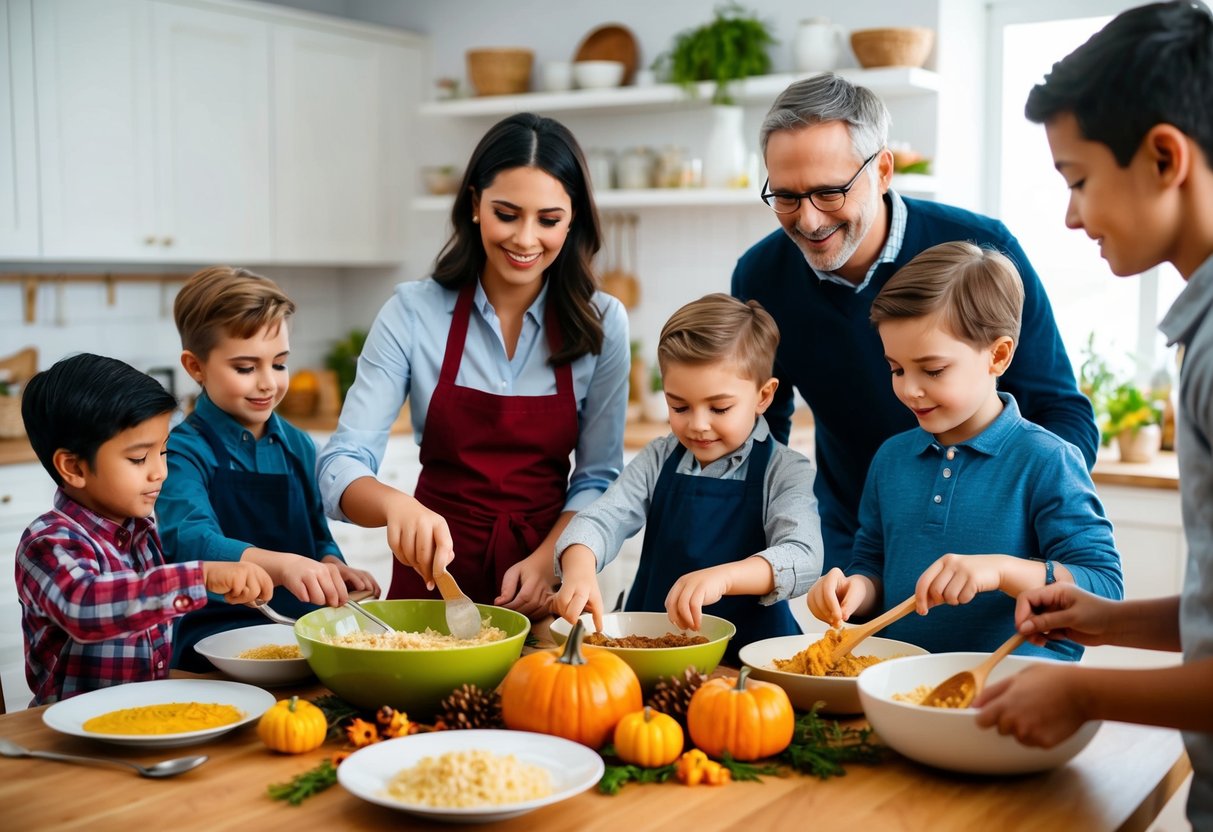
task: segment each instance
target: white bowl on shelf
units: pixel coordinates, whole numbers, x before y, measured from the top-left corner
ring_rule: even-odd
[[[575,85],[582,89],[606,89],[620,86],[624,76],[626,67],[622,62],[616,61],[590,60],[573,62],[573,74]]]

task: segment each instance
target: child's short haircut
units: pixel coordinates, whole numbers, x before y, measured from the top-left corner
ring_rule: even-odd
[[[204,362],[221,337],[250,338],[265,328],[280,325],[295,312],[296,306],[273,281],[246,269],[223,266],[216,266],[199,271],[189,279],[179,292],[174,303],[174,318],[184,348]]]
[[[741,371],[741,376],[761,385],[772,377],[775,354],[780,338],[778,327],[770,315],[757,301],[743,302],[725,293],[714,293],[687,304],[673,314],[661,331],[657,352],[659,365],[663,373],[670,362],[697,365],[731,360]]]
[[[174,411],[178,402],[153,378],[116,359],[83,353],[59,361],[50,368],[35,375],[24,387],[21,398],[22,417],[28,438],[39,460],[58,486],[64,484],[54,465],[53,458],[56,450],[65,449],[93,466],[100,446],[118,434],[156,416]]]
[[[1128,165],[1148,131],[1162,122],[1176,127],[1199,144],[1207,164],[1213,164],[1213,16],[1203,3],[1186,0],[1141,6],[1123,12],[1071,54],[1055,64],[1042,83],[1032,87],[1024,111],[1028,120],[1042,124],[1065,112],[1073,113],[1084,138],[1107,145],[1122,168]]]
[[[1008,258],[995,250],[964,242],[950,242],[931,247],[918,254],[889,280],[872,302],[869,318],[875,327],[887,320],[918,318],[939,314],[946,329],[955,337],[980,348],[991,344],[1005,335],[1018,342],[1024,297],[1023,284],[1017,271]]]

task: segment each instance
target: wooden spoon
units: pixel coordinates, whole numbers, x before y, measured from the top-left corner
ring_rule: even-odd
[[[864,624],[848,628],[842,631],[840,643],[833,650],[830,657],[830,663],[835,664],[844,656],[851,652],[859,643],[877,631],[915,610],[915,597],[911,596],[900,604],[874,619]]]
[[[1017,632],[986,659],[970,671],[962,671],[950,677],[936,687],[922,700],[921,704],[930,707],[953,708],[968,708],[984,686],[987,678],[994,666],[1025,641],[1025,637]]]

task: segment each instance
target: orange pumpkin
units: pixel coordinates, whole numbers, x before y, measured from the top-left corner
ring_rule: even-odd
[[[750,668],[744,666],[736,679],[718,678],[708,680],[692,695],[687,714],[688,729],[694,745],[713,757],[721,757],[727,751],[734,759],[745,761],[760,759],[780,753],[790,744],[794,729],[794,711],[785,691],[777,685],[748,679]]]
[[[643,711],[628,714],[621,719],[615,728],[613,742],[618,757],[626,763],[651,768],[665,766],[675,761],[681,755],[684,743],[683,731],[678,722],[668,715],[654,711],[646,705]]]
[[[567,738],[596,749],[602,746],[622,717],[642,708],[641,688],[635,673],[624,661],[608,651],[590,647],[583,650],[584,627],[579,621],[574,627],[563,650],[536,652],[519,659],[508,672],[501,686],[502,718],[509,729],[534,731]]]

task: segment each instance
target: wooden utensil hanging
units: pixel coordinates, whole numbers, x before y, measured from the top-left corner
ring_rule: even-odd
[[[613,262],[601,277],[602,290],[618,298],[627,310],[635,307],[639,301],[639,285],[634,275],[628,270],[627,259],[623,254],[625,227],[636,222],[635,215],[610,215],[606,223],[614,252]],[[634,246],[634,225],[631,232]]]

